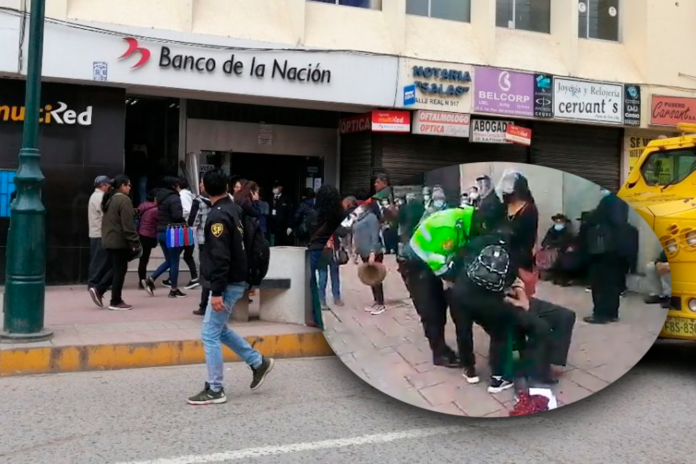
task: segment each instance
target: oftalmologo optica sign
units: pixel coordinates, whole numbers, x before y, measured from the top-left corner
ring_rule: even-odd
[[[463,138],[468,138],[470,131],[470,115],[466,114],[439,112],[433,111],[421,110],[414,113],[413,130],[413,134],[443,136]]]

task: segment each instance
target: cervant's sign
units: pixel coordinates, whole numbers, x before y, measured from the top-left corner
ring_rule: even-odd
[[[39,122],[43,124],[73,125],[90,126],[92,123],[92,118],[93,110],[92,106],[87,106],[85,110],[79,113],[76,110],[68,109],[68,104],[58,101],[56,105],[48,104],[39,109],[40,115]],[[25,107],[16,105],[4,105],[0,104],[0,121],[5,122],[20,122],[24,121],[25,115]]]

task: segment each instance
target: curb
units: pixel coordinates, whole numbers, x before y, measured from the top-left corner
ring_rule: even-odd
[[[0,377],[4,377],[33,374],[44,374],[159,367],[198,364],[206,363],[201,340],[172,341],[130,344],[112,344],[81,346],[16,348],[0,351]],[[322,332],[245,337],[250,344],[264,355],[280,359],[286,358],[316,357],[335,356]],[[226,362],[239,362],[241,358],[225,347],[223,353]]]

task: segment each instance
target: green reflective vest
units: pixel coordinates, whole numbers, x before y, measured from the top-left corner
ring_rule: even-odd
[[[437,212],[429,216],[418,226],[409,243],[410,252],[426,263],[437,276],[441,276],[448,272],[450,263],[459,250],[468,244],[470,237],[475,208],[468,206],[449,209]]]

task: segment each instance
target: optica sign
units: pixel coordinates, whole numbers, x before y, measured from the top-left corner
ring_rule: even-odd
[[[421,110],[414,114],[413,134],[428,135],[468,138],[470,131],[470,114],[465,114],[451,113]]]
[[[407,111],[382,111],[376,110],[369,113],[349,117],[340,120],[339,125],[339,133],[342,135],[367,131],[378,132],[385,132],[408,133],[411,129],[411,113]]]

